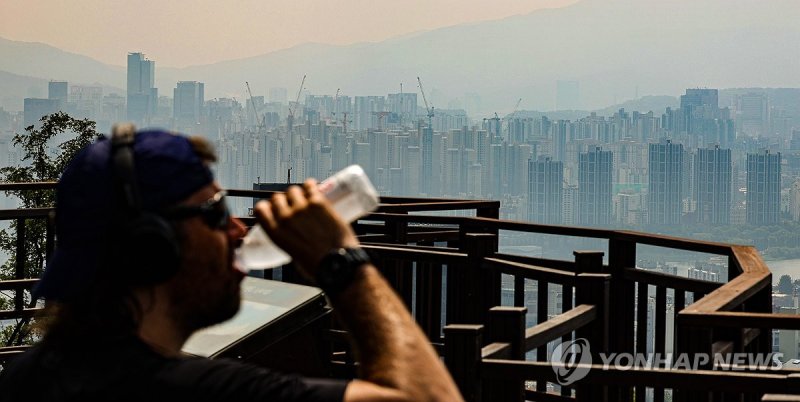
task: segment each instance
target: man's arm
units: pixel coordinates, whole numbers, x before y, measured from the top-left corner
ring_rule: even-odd
[[[452,379],[427,339],[399,298],[374,266],[368,264],[359,270],[350,285],[331,300],[339,316],[351,334],[362,378],[351,383],[345,394],[345,402],[386,401],[462,401],[461,397]],[[292,256],[296,265],[303,274],[313,280],[322,259],[330,250],[341,247],[357,247],[359,243],[350,226],[339,218],[323,195],[319,192],[314,181],[310,180],[301,187],[291,186],[285,195],[277,193],[269,202],[263,201],[256,205],[255,212],[259,221],[274,242]]]

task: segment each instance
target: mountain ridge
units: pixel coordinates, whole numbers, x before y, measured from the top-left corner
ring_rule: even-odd
[[[800,59],[792,54],[800,40],[800,27],[791,21],[800,16],[800,9],[790,0],[766,0],[755,3],[742,0],[707,0],[703,2],[640,0],[610,0],[601,2],[585,0],[563,8],[537,10],[532,13],[477,23],[461,24],[373,42],[344,45],[309,43],[257,56],[181,68],[156,67],[156,84],[161,94],[169,94],[179,79],[205,82],[207,98],[245,95],[244,82],[249,81],[255,95],[265,95],[269,87],[285,87],[293,94],[305,73],[308,93],[333,94],[338,87],[348,96],[396,92],[401,81],[408,92],[415,91],[417,75],[423,79],[429,100],[438,107],[469,92],[480,93],[484,111],[508,112],[515,99],[522,97],[530,109],[551,110],[555,108],[555,84],[559,79],[580,81],[580,109],[595,110],[614,103],[614,99],[631,99],[639,86],[639,93],[675,96],[690,87],[800,87]],[[26,64],[11,70],[0,60],[0,70],[87,83],[89,77],[124,88],[124,68],[93,63],[82,55],[83,69],[55,64],[42,75]],[[6,48],[0,39],[0,54],[6,55]]]

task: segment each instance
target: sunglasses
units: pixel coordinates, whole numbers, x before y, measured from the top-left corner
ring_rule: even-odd
[[[186,219],[197,216],[201,216],[203,220],[211,229],[220,230],[228,228],[231,215],[225,201],[226,191],[219,191],[211,198],[199,205],[195,206],[178,206],[172,207],[162,212],[161,215],[169,219]]]

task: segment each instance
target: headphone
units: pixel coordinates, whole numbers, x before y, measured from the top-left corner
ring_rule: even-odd
[[[133,124],[118,124],[113,127],[111,139],[111,160],[113,168],[113,176],[115,197],[111,255],[114,265],[119,266],[117,275],[125,284],[137,286],[158,284],[168,280],[177,272],[180,262],[180,243],[175,228],[164,218],[154,213],[142,209],[140,195],[135,175],[133,146],[135,141],[135,128]]]

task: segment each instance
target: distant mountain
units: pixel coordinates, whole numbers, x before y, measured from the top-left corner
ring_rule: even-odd
[[[19,111],[23,110],[24,98],[47,98],[48,94],[48,83],[50,80],[9,73],[5,71],[0,71],[0,107],[8,111]],[[95,82],[88,84],[77,81],[71,81],[71,85],[98,85],[103,87],[103,93],[106,94],[114,93],[119,94],[124,94],[124,89]]]
[[[645,113],[652,111],[658,117],[663,114],[667,107],[677,108],[679,105],[679,100],[677,97],[663,96],[647,96],[603,108],[590,111],[588,110],[564,110],[546,111],[524,110],[517,111],[513,116],[523,118],[531,118],[538,119],[544,116],[551,120],[578,120],[588,116],[592,113],[596,113],[599,116],[608,117],[622,109],[629,112],[634,111]]]
[[[0,107],[8,111],[21,111],[23,108],[23,97],[47,97],[47,80],[39,78],[28,77],[9,73],[4,71],[0,71]]]
[[[265,95],[270,87],[285,87],[293,95],[305,73],[307,93],[332,94],[340,87],[344,95],[397,93],[401,81],[407,92],[416,91],[416,76],[422,77],[429,99],[439,108],[471,91],[481,95],[483,113],[507,113],[521,96],[524,109],[551,110],[555,107],[556,80],[574,80],[580,83],[580,108],[595,110],[639,93],[678,96],[686,87],[800,87],[800,60],[797,51],[800,40],[800,7],[795,0],[585,0],[574,5],[498,20],[444,28],[380,42],[339,46],[308,44],[255,57],[178,69],[160,67],[156,59],[156,79],[160,94],[170,94],[177,80],[198,80],[206,83],[206,97],[244,96],[244,82],[248,80],[255,95]],[[124,85],[124,69],[39,44],[18,45],[14,61],[7,61],[8,41],[0,41],[0,69],[14,73],[87,82],[88,78],[118,86]],[[125,50],[121,50],[120,61],[124,60]]]
[[[102,84],[122,88],[126,87],[126,77],[125,68],[121,66],[111,66],[85,56],[67,52],[45,44],[37,43],[12,41],[0,37],[0,70],[14,74],[51,80],[64,80],[86,84]],[[121,50],[120,60],[125,62],[125,50]]]
[[[610,116],[622,109],[629,111],[638,111],[644,113],[651,111],[653,111],[656,116],[663,114],[667,107],[675,109],[681,105],[678,97],[668,96],[645,96],[641,98],[627,101],[620,104],[614,105],[594,111],[601,116]]]

